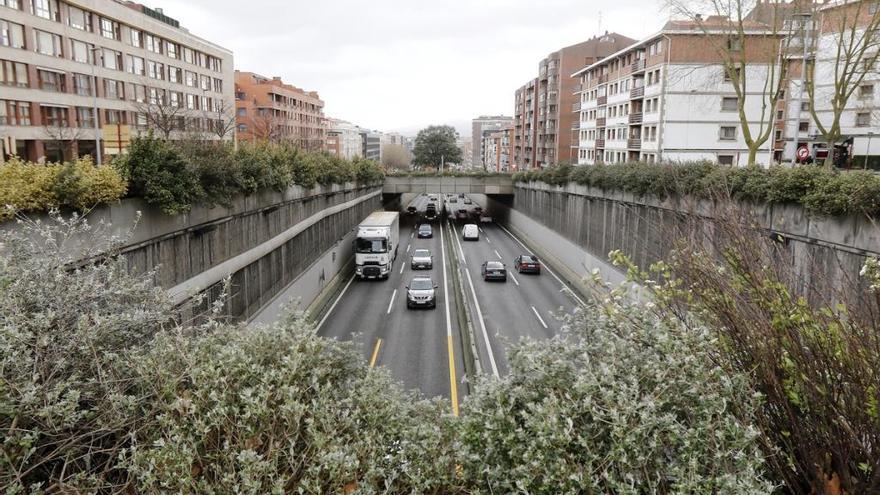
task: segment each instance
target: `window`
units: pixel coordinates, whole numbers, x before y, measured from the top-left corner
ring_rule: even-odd
[[[859,86],[859,98],[864,99],[872,99],[874,95],[874,88],[873,84],[864,84]]]
[[[183,101],[183,95],[181,92],[171,91],[169,93],[169,105],[175,108],[181,108]]]
[[[70,39],[71,47],[71,59],[77,62],[86,63],[92,63],[92,51],[93,45],[81,41]]]
[[[856,127],[869,127],[871,124],[871,114],[867,112],[861,112],[856,114]]]
[[[123,115],[124,117],[123,111],[115,110],[105,110],[105,122],[109,124],[119,124],[124,123]]]
[[[143,33],[139,30],[130,27],[129,37],[129,41],[132,46],[140,48],[143,48],[144,45],[143,40]]]
[[[200,87],[201,89],[206,91],[211,90],[211,78],[207,76],[202,75],[201,77],[200,75]]]
[[[191,94],[186,94],[186,108],[191,110],[197,108],[197,103],[195,95]]]
[[[23,49],[24,47],[24,25],[19,24],[0,19],[0,45],[9,47]]]
[[[162,39],[149,34],[145,35],[146,49],[154,53],[161,54],[162,52]]]
[[[46,70],[40,69],[37,72],[40,84],[40,89],[58,92],[65,92],[66,87],[65,84],[65,74]]]
[[[737,130],[736,126],[721,126],[719,132],[719,139],[725,141],[731,141],[736,140],[737,136]]]
[[[246,124],[239,124],[237,127],[237,132],[242,133],[246,133],[248,128]]]
[[[103,48],[102,51],[103,67],[108,69],[117,70],[123,70],[122,53],[111,49]]]
[[[92,17],[90,12],[78,8],[68,4],[68,24],[73,28],[91,32],[92,30]]]
[[[143,58],[131,55],[127,55],[128,59],[128,72],[133,74],[140,75],[145,75],[145,64]]]
[[[148,122],[146,113],[138,112],[135,116],[135,124],[138,129],[143,130],[147,129],[147,122]]]
[[[810,125],[809,121],[805,120],[804,121],[800,121],[798,127],[798,132],[809,132],[810,126]]]
[[[782,129],[776,129],[774,133],[775,139],[775,141],[778,141],[782,140],[783,134],[783,133]]]
[[[213,84],[214,90],[215,92],[222,93],[223,91],[223,83],[222,79],[218,78],[214,78]]]
[[[776,114],[776,118],[777,120],[781,120],[784,119],[784,110],[777,110]]]
[[[167,56],[171,58],[176,59],[179,57],[179,53],[178,46],[176,43],[166,40],[165,43],[166,43],[165,50]]]
[[[104,85],[104,97],[110,99],[117,99],[124,100],[124,84],[120,81],[105,78],[103,81]]]
[[[149,103],[153,105],[165,105],[165,92],[163,89],[155,88],[149,88]]]
[[[101,36],[109,39],[120,40],[120,28],[118,23],[109,19],[101,17],[99,22],[100,28],[100,34]]]
[[[168,81],[175,83],[183,83],[182,76],[182,71],[179,67],[167,66]]]
[[[729,37],[727,44],[728,50],[732,52],[738,52],[742,50],[742,40],[738,37]]]
[[[164,80],[164,64],[152,61],[148,61],[148,67],[147,74],[150,78]]]
[[[77,127],[94,128],[95,126],[95,122],[93,117],[92,108],[82,107],[76,107],[76,117]]]
[[[810,110],[810,102],[808,101],[802,101],[800,105],[802,113],[803,112],[809,112]]]
[[[0,100],[0,125],[19,126],[27,126],[31,125],[31,113],[30,102]]]
[[[198,75],[194,73],[189,71],[185,71],[185,82],[186,86],[193,87],[198,87]]]
[[[188,63],[192,64],[194,60],[194,54],[193,50],[187,47],[183,47],[182,52],[183,60]]]
[[[79,95],[84,96],[93,96],[92,77],[88,75],[74,73],[73,76],[74,87],[74,91]]]
[[[33,13],[39,17],[55,21],[60,23],[60,17],[57,0],[33,0]]]
[[[9,86],[28,87],[29,85],[29,81],[27,67],[24,63],[2,60],[4,61],[0,61],[0,84]]]
[[[3,6],[11,8],[20,10],[21,9],[21,5],[20,0],[0,0],[0,6]]]
[[[47,106],[41,106],[41,115],[43,124],[52,127],[69,127],[68,112],[67,107]]]
[[[724,81],[727,82],[732,82],[731,75],[732,73],[736,81],[741,80],[741,67],[736,67],[732,69],[732,72],[729,72],[726,68],[722,69],[723,73]]]
[[[36,51],[42,54],[52,56],[59,57],[63,56],[62,47],[61,45],[62,41],[60,35],[38,30],[34,30],[36,41]]]
[[[134,102],[143,103],[146,101],[146,89],[144,85],[136,84],[132,85],[133,90],[131,93]]]
[[[738,97],[722,97],[721,107],[721,111],[726,112],[738,111]]]
[[[734,155],[718,155],[717,158],[719,165],[733,166],[734,164]]]

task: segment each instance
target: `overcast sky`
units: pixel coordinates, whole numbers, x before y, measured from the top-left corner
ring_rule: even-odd
[[[325,103],[325,115],[379,130],[413,132],[430,123],[449,123],[461,128],[465,122],[480,114],[512,114],[515,89],[537,74],[537,63],[550,52],[608,30],[638,39],[659,29],[666,17],[656,0],[442,0],[431,2],[420,0],[142,0],[149,7],[159,7],[195,34],[234,51],[235,68],[268,76],[281,76],[285,81],[308,90],[317,90]]]

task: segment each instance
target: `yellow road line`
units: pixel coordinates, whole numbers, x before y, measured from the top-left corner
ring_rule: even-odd
[[[453,339],[451,335],[448,335],[447,340],[448,346],[449,366],[451,393],[451,400],[453,413],[454,417],[459,415],[459,407],[457,389],[454,354],[453,347]]]
[[[370,361],[369,365],[372,369],[373,368],[377,359],[382,339],[377,339]]]

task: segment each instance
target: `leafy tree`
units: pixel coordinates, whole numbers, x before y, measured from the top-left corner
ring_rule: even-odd
[[[407,170],[410,168],[411,160],[410,154],[404,146],[395,144],[382,145],[381,156],[381,164],[387,169]]]
[[[419,167],[432,167],[439,168],[442,163],[460,163],[462,159],[461,149],[455,144],[459,134],[452,126],[444,125],[442,126],[430,126],[418,132],[415,142],[413,163]]]

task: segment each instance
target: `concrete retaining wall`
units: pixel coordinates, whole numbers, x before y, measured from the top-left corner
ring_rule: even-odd
[[[667,257],[677,241],[684,215],[706,220],[704,228],[708,229],[720,206],[710,201],[693,201],[680,198],[662,199],[602,190],[574,184],[555,186],[534,182],[517,184],[513,209],[561,235],[599,260],[607,260],[608,252],[618,249],[630,256],[639,266],[646,266]],[[793,264],[800,289],[825,290],[828,285],[856,281],[866,256],[880,256],[880,228],[866,218],[811,218],[798,205],[766,205],[742,204],[753,213],[764,233],[777,232],[785,238],[785,262]]]

